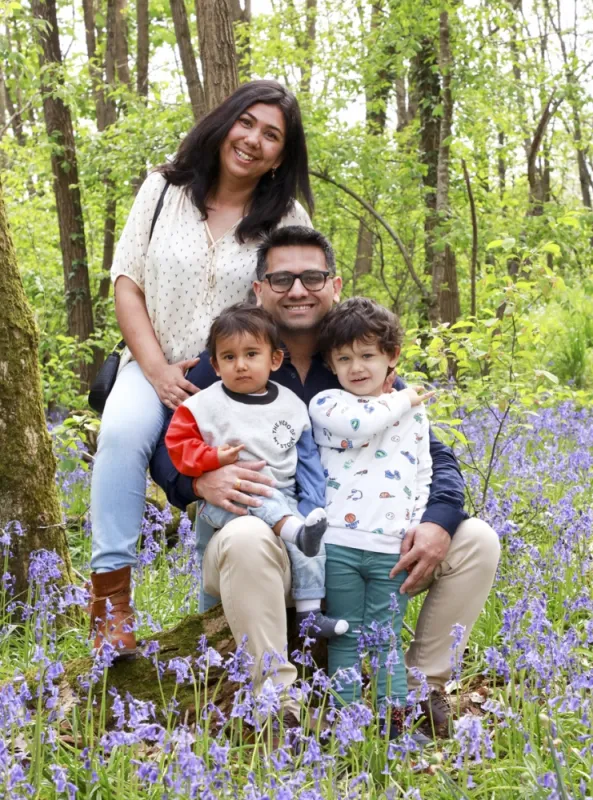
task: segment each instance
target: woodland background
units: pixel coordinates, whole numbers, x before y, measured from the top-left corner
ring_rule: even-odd
[[[314,222],[334,243],[347,294],[370,294],[395,309],[409,328],[504,313],[503,294],[516,279],[548,281],[553,290],[528,305],[538,324],[540,366],[581,387],[591,379],[593,335],[590,270],[593,237],[591,125],[593,6],[588,0],[453,2],[274,0],[265,14],[237,1],[87,0],[72,3],[4,1],[0,43],[0,153],[5,197],[22,276],[40,328],[45,400],[48,408],[80,406],[78,376],[86,383],[117,338],[108,273],[117,238],[139,185],[148,170],[169,158],[194,121],[244,79],[274,76],[295,91],[301,103],[308,138],[317,210]]]
[[[376,0],[270,0],[269,6],[247,0],[2,0],[0,29],[0,798],[212,798],[227,796],[276,800],[535,798],[590,800],[593,795],[593,599],[590,586],[593,569],[593,0]],[[501,538],[502,554],[497,580],[464,654],[452,643],[453,680],[447,688],[455,723],[421,756],[386,740],[379,720],[364,703],[333,712],[332,736],[302,730],[298,746],[262,758],[263,732],[248,733],[254,715],[273,716],[275,697],[254,697],[220,608],[197,617],[200,573],[191,521],[169,508],[150,484],[133,597],[145,649],[133,666],[88,657],[85,578],[90,556],[89,480],[100,419],[88,409],[85,389],[118,336],[108,273],[117,239],[140,183],[150,169],[170,158],[193,123],[244,79],[275,77],[297,93],[304,117],[316,203],[314,222],[334,243],[346,293],[371,295],[400,313],[406,329],[402,374],[439,387],[430,422],[455,450],[466,480],[468,510],[491,524]],[[292,656],[302,665],[302,697],[326,710],[333,703],[333,683],[321,670],[306,672],[312,656],[300,642]],[[406,620],[413,627],[420,601],[412,600]]]

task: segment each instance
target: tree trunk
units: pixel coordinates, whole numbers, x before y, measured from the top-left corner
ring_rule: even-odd
[[[94,332],[93,315],[89,283],[88,266],[72,121],[69,109],[55,90],[55,84],[62,85],[62,59],[60,49],[55,0],[31,0],[32,15],[41,23],[37,29],[40,48],[39,60],[42,71],[41,84],[46,131],[52,146],[51,158],[59,226],[64,275],[68,324],[68,333],[84,342]],[[94,364],[80,364],[79,373],[83,386],[87,386],[96,373],[98,358]]]
[[[204,79],[204,92],[207,111],[211,111],[238,88],[237,58],[233,28],[233,18],[230,0],[195,0],[198,27],[200,54]]]
[[[150,48],[149,35],[149,15],[148,0],[136,0],[136,22],[137,34],[136,49],[137,53],[136,70],[136,87],[138,96],[146,102],[148,98],[149,85],[148,78]],[[137,194],[146,177],[146,162],[143,158],[143,165],[138,174],[132,181],[135,196]]]
[[[136,72],[137,86],[137,92],[140,97],[148,98],[148,91],[149,45],[149,17],[148,0],[136,0],[137,43],[137,68]]]
[[[203,87],[199,75],[192,45],[190,32],[184,0],[170,0],[170,4],[176,37],[189,96],[194,118],[197,122],[206,112],[206,105]]]
[[[498,136],[497,167],[499,182],[499,192],[501,201],[504,200],[504,195],[506,188],[506,164],[504,152],[505,140],[505,135],[503,131],[499,129]]]
[[[435,211],[438,223],[446,225],[450,217],[449,185],[450,181],[450,140],[452,132],[453,106],[451,87],[451,76],[453,65],[449,39],[449,24],[448,11],[440,13],[440,44],[439,67],[441,78],[442,115],[440,124]],[[460,314],[455,257],[448,243],[434,254],[432,284],[433,295],[437,300],[437,305],[433,311],[440,321],[454,323]]]
[[[393,76],[384,65],[388,55],[381,41],[381,35],[383,24],[383,2],[375,2],[372,7],[367,55],[380,65],[372,77],[372,81],[367,80],[365,88],[365,115],[367,134],[374,136],[382,136],[385,130],[387,105],[392,86]],[[362,219],[359,225],[357,244],[357,252],[354,270],[354,283],[358,277],[370,273],[373,267],[374,237],[372,229]],[[375,204],[376,198],[371,196],[371,204]],[[388,50],[393,45],[389,44]]]
[[[396,129],[398,133],[406,128],[414,118],[417,111],[417,107],[409,96],[406,87],[406,80],[404,75],[399,75],[394,79],[397,115],[398,120]]]
[[[96,20],[93,0],[83,0],[83,4],[88,62],[96,108],[97,128],[101,134],[117,120],[116,104],[109,91],[115,88],[116,62],[116,10],[113,3],[108,3],[105,63],[105,77],[103,68],[98,59],[96,45]],[[114,197],[114,187],[107,170],[102,178],[105,188],[105,208],[104,215],[102,275],[98,295],[102,299],[107,299],[109,295],[110,283],[109,273],[114,254],[116,201]],[[105,317],[102,306],[98,308],[95,327],[99,330],[105,326]]]
[[[5,127],[8,116],[6,90],[3,72],[0,65],[0,126],[3,132]]]
[[[16,262],[16,257],[10,235],[2,191],[0,186],[0,326],[0,509],[0,531],[12,520],[18,521],[24,529],[23,536],[12,536],[10,569],[16,580],[15,595],[26,593],[30,552],[41,548],[55,550],[65,563],[64,578],[71,579],[70,560],[55,481],[55,461],[44,415],[38,360],[38,334],[32,310],[27,301]]]
[[[20,147],[25,146],[26,142],[26,138],[24,133],[22,116],[18,104],[18,99],[15,105],[8,83],[6,83],[6,79],[13,76],[4,73],[5,99],[7,108],[14,136]],[[6,45],[9,52],[12,48],[12,35],[10,25],[7,18],[5,25],[5,31]]]
[[[87,51],[88,60],[92,91],[95,103],[97,127],[98,131],[103,131],[105,127],[105,100],[103,82],[103,71],[97,57],[97,49],[95,15],[94,0],[83,0],[83,10]]]
[[[413,86],[413,101],[418,110],[420,127],[420,162],[426,167],[422,178],[424,191],[425,216],[424,221],[424,273],[431,276],[433,272],[435,230],[437,225],[436,210],[436,195],[440,132],[440,119],[434,112],[441,101],[441,90],[438,72],[434,69],[436,62],[436,54],[433,42],[429,37],[424,37],[421,42],[419,51],[413,61],[411,75]],[[434,318],[437,298],[433,298],[422,311],[429,318]]]
[[[545,184],[549,179],[542,168],[537,163],[538,155],[543,142],[547,127],[561,101],[554,99],[554,91],[544,108],[527,152],[527,172],[529,188],[529,207],[526,216],[530,217],[541,216],[543,212],[543,206],[547,198],[548,191]]]
[[[234,22],[243,24],[242,35],[237,50],[238,69],[241,82],[251,80],[251,34],[250,25],[252,16],[251,7],[251,0],[244,0],[244,5],[242,9],[240,0],[231,0],[232,16]]]
[[[304,54],[303,65],[301,72],[300,91],[304,94],[310,94],[312,73],[314,64],[316,35],[317,9],[317,0],[306,0],[305,10],[306,16],[305,24],[304,47]]]
[[[115,48],[116,70],[117,77],[119,82],[127,87],[130,92],[132,91],[132,85],[129,64],[128,29],[128,23],[127,19],[128,5],[127,0],[113,0],[115,7]],[[109,5],[112,0],[107,0]]]

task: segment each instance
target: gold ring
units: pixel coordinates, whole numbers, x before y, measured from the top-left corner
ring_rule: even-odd
[[[240,491],[241,487],[241,480],[237,478],[235,482],[233,487],[236,491]]]

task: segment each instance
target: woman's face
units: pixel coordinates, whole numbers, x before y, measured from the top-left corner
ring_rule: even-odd
[[[255,183],[267,172],[278,167],[281,163],[285,140],[285,123],[283,114],[278,106],[258,103],[250,107],[239,116],[224,140],[220,149],[220,159],[221,175],[237,180],[246,180]]]

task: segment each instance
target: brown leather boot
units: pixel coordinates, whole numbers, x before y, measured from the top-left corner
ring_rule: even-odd
[[[125,567],[111,572],[91,574],[92,589],[91,596],[91,635],[95,632],[94,648],[99,651],[107,640],[117,651],[118,655],[124,657],[135,657],[137,647],[134,633],[132,629],[134,624],[134,613],[130,603],[130,589],[131,567]],[[111,602],[110,610],[107,612],[107,599]]]

